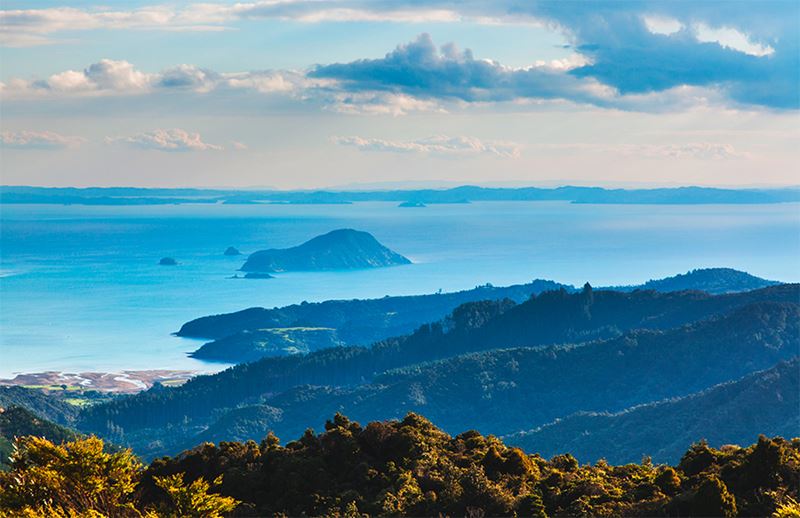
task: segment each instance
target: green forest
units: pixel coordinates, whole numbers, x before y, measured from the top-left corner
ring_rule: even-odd
[[[468,431],[452,437],[421,416],[411,413],[401,420],[368,423],[365,427],[338,413],[325,423],[324,432],[318,435],[311,431],[284,445],[271,432],[262,441],[206,443],[173,457],[164,457],[144,466],[130,450],[109,450],[100,438],[71,438],[60,444],[31,435],[16,439],[9,471],[0,472],[0,515],[37,517],[272,516],[538,516],[768,516],[784,518],[800,516],[800,439],[759,437],[752,446],[711,448],[704,442],[695,443],[674,466],[655,464],[647,456],[637,463],[612,465],[603,460],[582,466],[571,454],[559,454],[548,459],[508,446],[495,436]]]

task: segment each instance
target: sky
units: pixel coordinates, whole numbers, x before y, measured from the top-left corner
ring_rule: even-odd
[[[614,1],[276,0],[173,2],[119,0],[111,3],[3,0],[0,10],[0,183],[10,185],[264,187],[285,189],[353,186],[538,185],[662,186],[699,185],[734,187],[800,185],[800,1]]]

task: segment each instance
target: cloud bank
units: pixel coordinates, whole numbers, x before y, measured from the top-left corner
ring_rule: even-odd
[[[24,131],[4,131],[0,133],[0,145],[7,148],[28,149],[54,149],[75,148],[87,141],[83,138],[75,136],[65,136],[55,132],[49,131]]]
[[[101,29],[220,30],[243,20],[276,19],[307,23],[354,22],[437,23],[462,22],[502,24],[523,22],[544,25],[561,34],[576,55],[570,62],[542,64],[531,55],[531,67],[511,68],[491,60],[475,58],[469,50],[462,51],[450,44],[437,48],[428,35],[398,47],[383,58],[319,65],[306,72],[270,71],[223,74],[184,64],[156,74],[137,72],[128,62],[104,60],[81,71],[66,71],[32,84],[17,79],[4,86],[4,93],[22,89],[59,92],[141,92],[175,88],[209,92],[224,88],[240,88],[262,93],[289,93],[320,87],[319,80],[335,82],[328,91],[313,89],[314,96],[326,93],[328,99],[338,96],[343,102],[326,102],[343,110],[380,112],[381,103],[357,101],[382,96],[403,96],[423,101],[492,102],[560,101],[624,109],[649,109],[635,104],[635,99],[655,95],[654,107],[684,91],[707,91],[703,98],[712,98],[729,106],[789,110],[800,109],[800,3],[792,1],[764,0],[757,3],[726,0],[699,2],[668,2],[649,0],[574,2],[497,0],[493,2],[433,0],[424,3],[413,0],[266,0],[231,4],[215,3],[192,3],[125,9],[64,8],[0,10],[0,35],[8,45],[40,42],[62,32]]]
[[[338,136],[332,138],[333,142],[346,146],[352,146],[362,151],[369,151],[439,155],[487,154],[507,158],[516,158],[520,156],[520,145],[512,142],[484,141],[474,137],[460,136],[453,137],[440,135],[412,141],[387,140],[354,136]]]

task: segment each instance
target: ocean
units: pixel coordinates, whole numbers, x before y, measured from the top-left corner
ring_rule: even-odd
[[[638,283],[702,267],[727,266],[780,281],[800,281],[800,204],[748,205],[584,205],[561,202],[491,202],[399,208],[396,203],[375,202],[346,205],[210,205],[106,206],[0,205],[0,377],[51,370],[67,372],[178,369],[213,372],[228,365],[198,361],[185,356],[203,342],[171,336],[184,322],[201,316],[234,311],[254,306],[274,307],[293,303],[458,290],[483,284],[506,285],[542,278],[578,285],[588,281],[594,286]],[[222,255],[229,245],[247,254],[260,249],[293,246],[338,227],[370,231],[381,243],[410,258],[415,264],[382,269],[341,272],[280,274],[269,280],[232,279],[245,258]],[[158,266],[160,257],[175,257],[179,266]]]

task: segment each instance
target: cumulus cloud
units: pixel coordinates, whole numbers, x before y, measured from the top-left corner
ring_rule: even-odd
[[[520,146],[514,142],[484,141],[474,137],[460,136],[453,137],[440,135],[412,141],[388,140],[355,136],[338,136],[332,138],[333,142],[342,145],[355,147],[363,151],[373,151],[403,153],[415,153],[435,155],[474,154],[486,154],[509,158],[517,158],[520,154]]]
[[[86,141],[84,138],[75,136],[67,136],[51,131],[24,131],[4,131],[0,133],[0,143],[3,147],[23,149],[55,149],[72,148],[77,147]]]
[[[309,77],[338,80],[347,91],[385,91],[422,98],[441,98],[472,102],[508,101],[520,98],[558,99],[597,104],[607,104],[602,87],[592,80],[581,79],[566,73],[563,64],[558,67],[548,65],[514,68],[504,66],[494,61],[475,58],[469,49],[462,51],[452,44],[447,44],[438,49],[428,34],[422,34],[413,42],[399,46],[382,59],[364,59],[348,63],[317,66],[309,72]]]
[[[204,142],[198,133],[192,133],[178,128],[173,129],[157,129],[153,131],[126,137],[110,137],[106,139],[106,143],[113,143],[122,144],[138,148],[172,152],[223,150],[222,146]]]
[[[682,86],[715,88],[723,91],[735,103],[781,109],[800,109],[800,31],[798,25],[800,10],[796,1],[763,0],[758,3],[724,0],[709,2],[666,2],[659,0],[632,0],[624,2],[520,2],[516,0],[498,0],[493,2],[437,0],[426,1],[340,0],[333,2],[314,0],[262,0],[249,2],[165,4],[134,9],[68,8],[0,10],[0,38],[8,45],[44,44],[60,32],[97,29],[221,30],[241,20],[278,19],[310,23],[329,22],[384,22],[417,23],[469,21],[475,23],[531,23],[544,25],[560,31],[586,63],[563,75],[539,66],[511,72],[465,54],[447,55],[439,63],[419,60],[435,56],[418,42],[380,60],[366,60],[316,69],[317,77],[338,77],[359,91],[372,86],[427,97],[445,95],[470,101],[483,98],[497,100],[516,94],[597,103],[603,98],[585,94],[589,78],[623,95],[665,91]],[[74,89],[91,88],[77,72],[53,79],[53,85]],[[260,79],[269,89],[282,84],[283,77]],[[403,72],[420,72],[420,78],[397,75]],[[207,85],[206,79],[195,76],[194,80]]]
[[[800,109],[800,94],[797,78],[800,73],[800,33],[797,22],[800,11],[796,2],[765,0],[755,8],[752,3],[723,0],[711,2],[663,2],[640,0],[628,2],[596,2],[587,9],[586,4],[570,2],[540,2],[521,5],[520,10],[558,25],[575,48],[591,60],[591,64],[574,69],[571,73],[578,77],[591,77],[626,94],[664,91],[680,86],[713,87],[723,92],[733,104],[759,105],[777,109]]]
[[[54,74],[44,79],[30,81],[16,78],[6,83],[0,83],[0,90],[6,99],[72,95],[88,96],[97,95],[133,95],[181,90],[199,93],[208,93],[219,90],[251,90],[263,93],[296,94],[307,88],[324,85],[326,81],[307,78],[303,73],[291,71],[257,71],[237,73],[219,73],[192,65],[182,64],[154,73],[148,73],[138,70],[132,63],[122,60],[102,59],[81,71],[69,70]]]

